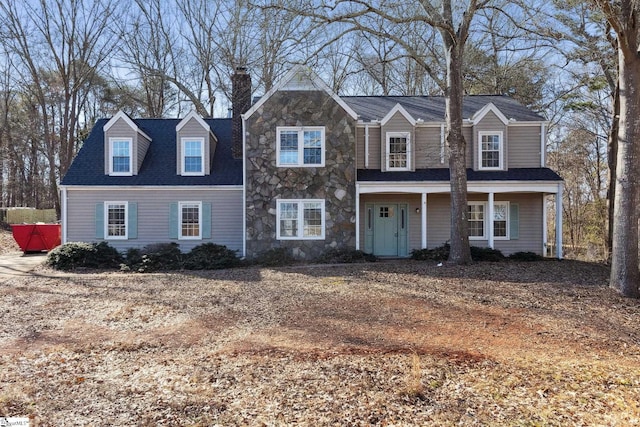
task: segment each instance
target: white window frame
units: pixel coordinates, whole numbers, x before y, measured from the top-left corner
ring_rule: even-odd
[[[104,216],[103,220],[104,224],[104,240],[128,240],[129,225],[128,202],[124,201],[104,201]],[[124,221],[125,231],[124,235],[119,235],[113,236],[109,235],[109,207],[117,205],[124,206]]]
[[[109,137],[109,176],[132,176],[133,172],[133,142],[132,138],[125,138]],[[127,142],[129,145],[129,172],[115,172],[114,169],[113,158],[114,160],[114,144],[117,142]]]
[[[468,201],[467,206],[483,206],[483,219],[482,232],[483,232],[482,236],[473,236],[469,235],[469,240],[487,240],[487,217],[488,213],[487,208],[487,203],[480,201]]]
[[[389,171],[407,171],[411,170],[411,160],[412,162],[411,153],[411,132],[386,132],[386,169]],[[390,167],[390,144],[391,138],[406,138],[406,167]]]
[[[203,217],[202,202],[200,201],[183,201],[178,203],[178,240],[202,240]],[[187,236],[183,235],[183,207],[193,205],[198,206],[198,236]]]
[[[494,218],[493,222],[494,226],[494,230],[492,231],[494,234],[494,240],[510,240],[510,206],[509,201],[494,201],[494,208],[493,210],[494,214]],[[496,211],[495,206],[498,205],[504,205],[506,213],[506,236],[495,236],[495,213]]]
[[[277,240],[324,240],[326,232],[325,205],[325,199],[277,199],[276,228],[276,236]],[[304,236],[304,208],[305,204],[309,204],[312,203],[320,203],[321,209],[321,236]],[[281,236],[281,204],[288,203],[297,204],[298,208],[297,216],[298,228],[296,236]]]
[[[502,131],[478,131],[478,170],[504,170],[504,139]],[[499,140],[499,165],[496,167],[486,167],[482,165],[482,155],[483,151],[482,144],[483,146],[482,140],[483,136],[498,136]]]
[[[205,176],[205,161],[204,138],[200,137],[188,138],[190,137],[181,137],[181,157],[180,161],[181,167],[181,176]],[[186,146],[187,142],[197,142],[200,144],[201,160],[201,170],[198,172],[187,172],[185,163],[186,157]]]
[[[488,202],[480,201],[468,201],[468,205],[479,205],[483,206],[483,236],[469,236],[469,240],[488,240],[489,216]],[[510,240],[510,201],[494,201],[494,210],[493,208],[494,220],[490,223],[495,224],[495,205],[504,205],[506,210],[506,236],[495,236],[495,225],[492,231],[494,240]]]
[[[302,127],[276,127],[276,163],[277,167],[325,167],[326,138],[324,126],[304,126]],[[321,131],[321,163],[317,164],[304,164],[304,131]],[[280,139],[281,133],[286,131],[290,132],[294,131],[297,132],[298,136],[297,159],[295,163],[282,163],[280,155],[281,148]]]

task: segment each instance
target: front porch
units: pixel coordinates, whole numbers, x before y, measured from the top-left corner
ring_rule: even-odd
[[[450,190],[448,182],[388,182],[357,182],[356,187],[356,248],[380,256],[391,256],[406,257],[415,249],[439,247],[450,239]],[[547,255],[548,237],[547,203],[550,197],[554,197],[556,212],[556,248],[562,248],[562,182],[468,182],[468,193],[470,224],[470,242],[472,246],[489,247],[500,250],[506,255],[517,252],[528,251],[543,255]],[[562,251],[558,250],[556,256],[562,259]]]

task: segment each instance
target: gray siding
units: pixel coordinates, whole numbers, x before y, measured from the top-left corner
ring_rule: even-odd
[[[90,242],[99,241],[95,237],[95,204],[107,201],[126,201],[130,203],[137,203],[138,213],[137,226],[138,235],[137,239],[121,240],[108,240],[110,245],[122,250],[132,247],[143,247],[151,243],[164,243],[173,241],[179,244],[182,251],[185,252],[198,245],[209,242],[224,245],[233,250],[242,251],[242,189],[227,190],[186,188],[180,189],[147,188],[143,189],[81,190],[71,188],[67,190],[68,198],[67,220],[69,228],[66,241],[79,241]],[[169,239],[169,216],[170,204],[180,201],[201,201],[212,205],[211,239],[193,240]]]
[[[382,154],[381,145],[381,127],[369,127],[369,169],[381,169],[381,158]]]
[[[415,131],[415,169],[436,168],[440,168],[445,167],[445,164],[440,162],[441,156],[441,131],[440,127],[417,127]],[[448,158],[445,155],[445,163]]]
[[[181,151],[182,147],[181,138],[204,138],[204,159],[210,159],[204,162],[204,171],[205,175],[209,175],[211,172],[211,163],[215,150],[216,143],[214,138],[211,137],[210,131],[202,127],[195,118],[192,117],[177,133],[176,146],[177,156],[176,172],[179,176],[182,172],[181,157]]]
[[[508,155],[509,137],[506,126],[502,122],[491,110],[483,118],[473,129],[473,160],[472,167],[477,170],[479,166],[478,152],[479,136],[479,132],[502,132],[503,136],[504,152],[504,163],[503,165],[505,170],[509,168]]]
[[[521,251],[529,251],[542,254],[543,203],[542,194],[499,193],[494,196],[495,201],[506,201],[519,204],[519,238],[510,240],[494,240],[494,247],[500,250],[506,255]],[[409,227],[408,246],[409,251],[421,248],[421,214],[416,212],[416,208],[420,207],[421,198],[420,194],[404,194],[392,195],[388,194],[372,195],[366,195],[360,196],[360,247],[364,250],[365,238],[365,228],[366,204],[371,203],[407,203]],[[450,240],[450,198],[448,194],[427,194],[427,248],[439,247]],[[469,194],[469,201],[487,201],[487,194]],[[471,240],[471,246],[486,247],[488,244],[488,240]]]
[[[473,127],[469,126],[468,127],[464,126],[463,129],[463,133],[466,143],[467,152],[466,157],[466,164],[467,168],[473,168],[474,163],[476,155],[474,151],[474,146],[475,146],[473,133]],[[447,158],[447,168],[448,166],[448,156]]]
[[[508,152],[508,164],[510,168],[522,168],[541,167],[540,138],[541,127],[539,123],[531,126],[513,126],[509,127],[509,138],[507,146]]]
[[[380,145],[381,157],[380,155],[381,169],[386,171],[386,161],[388,154],[386,150],[386,136],[388,132],[406,132],[410,133],[410,147],[411,153],[410,166],[410,170],[415,170],[415,161],[416,155],[415,153],[416,149],[414,128],[400,112],[396,112],[390,120],[383,126],[381,132]]]
[[[135,175],[140,170],[151,141],[142,135],[137,134],[137,157],[135,161],[136,168],[135,171]]]

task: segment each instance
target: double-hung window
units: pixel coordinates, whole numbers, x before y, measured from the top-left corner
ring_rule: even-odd
[[[202,239],[202,202],[179,202],[179,239]]]
[[[109,157],[109,175],[132,175],[132,158],[131,154],[132,148],[132,140],[129,138],[110,138],[109,143],[110,156]]]
[[[394,132],[388,132],[386,136],[387,160],[387,165],[386,163],[387,170],[409,170],[411,161],[410,138],[410,133]]]
[[[487,239],[486,232],[488,228],[488,220],[489,216],[488,207],[486,202],[468,202],[469,238],[473,240],[480,240]],[[493,235],[495,239],[509,240],[509,202],[503,201],[499,202],[494,202],[493,213]]]
[[[111,239],[115,240],[128,238],[128,202],[104,202],[104,218],[107,218],[104,222],[104,235],[106,239]]]
[[[182,157],[181,161],[182,167],[182,175],[204,175],[204,138],[181,138],[182,150],[181,149]]]
[[[324,200],[277,200],[277,238],[281,240],[306,239],[324,239],[325,235],[325,204]]]
[[[288,166],[307,167],[320,167],[324,166],[325,158],[325,127],[278,127],[276,132],[277,136],[277,166],[284,167]]]
[[[479,169],[498,170],[503,169],[504,148],[502,132],[479,132]]]
[[[484,223],[485,217],[485,204],[482,202],[468,202],[469,239],[485,239],[485,227]]]

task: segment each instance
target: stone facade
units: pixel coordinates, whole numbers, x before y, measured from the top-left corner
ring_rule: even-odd
[[[355,249],[355,183],[356,179],[355,152],[355,120],[345,112],[341,106],[324,91],[284,91],[276,91],[246,122],[246,221],[247,257],[252,258],[269,249],[284,247],[290,248],[295,257],[301,259],[313,259],[331,248],[344,248]],[[278,240],[276,234],[276,199],[325,199],[325,240]],[[325,126],[325,167],[277,167],[276,150],[276,130],[277,126]]]

